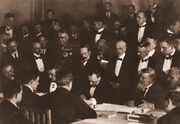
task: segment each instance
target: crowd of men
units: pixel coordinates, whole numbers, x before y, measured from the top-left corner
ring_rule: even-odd
[[[4,15],[5,24],[0,29],[0,66],[1,70],[0,81],[0,90],[3,94],[3,101],[0,106],[0,122],[8,124],[21,124],[26,123],[19,111],[18,106],[22,107],[52,109],[53,111],[53,124],[63,124],[71,122],[77,119],[94,118],[98,115],[86,104],[86,100],[94,98],[99,103],[106,103],[119,104],[154,109],[162,109],[168,111],[176,109],[166,115],[167,117],[161,118],[157,123],[164,124],[176,115],[178,120],[180,89],[180,20],[177,18],[170,19],[169,24],[164,27],[160,26],[160,22],[158,22],[157,5],[153,5],[150,10],[135,12],[135,6],[131,4],[127,6],[128,12],[127,18],[123,21],[116,14],[112,12],[112,6],[110,2],[105,2],[102,12],[91,18],[87,17],[80,20],[80,23],[74,21],[68,25],[55,18],[55,13],[50,8],[47,12],[47,20],[33,24],[35,25],[24,24],[18,27],[14,27],[15,16],[11,12]],[[37,94],[38,92],[45,93],[46,95]]]

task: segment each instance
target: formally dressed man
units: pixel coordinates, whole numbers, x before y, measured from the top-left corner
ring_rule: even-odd
[[[28,123],[25,119],[24,115],[20,112],[18,105],[19,101],[20,102],[22,98],[22,89],[20,85],[16,82],[11,82],[7,84],[6,84],[3,89],[4,100],[0,105],[0,123],[3,124],[28,124]]]
[[[98,40],[103,39],[107,40],[108,41],[108,45],[111,45],[111,42],[110,37],[112,33],[111,34],[110,30],[107,29],[109,28],[105,28],[105,25],[102,19],[98,18],[94,21],[94,26],[95,32],[93,36],[93,41],[91,43],[91,47],[94,47],[98,41]]]
[[[129,100],[129,104],[132,105],[138,106],[144,108],[149,108],[154,109],[152,108],[161,109],[165,109],[163,108],[164,106],[165,98],[166,94],[166,90],[161,87],[157,84],[156,79],[155,81],[156,75],[155,70],[151,68],[145,68],[140,71],[140,77],[139,82],[136,89],[132,93],[132,97],[130,102]]]
[[[11,38],[16,36],[16,32],[17,34],[15,27],[14,28],[14,23],[15,17],[13,13],[6,13],[4,17],[5,22],[4,27],[3,25],[0,29],[1,32],[8,33],[11,37]]]
[[[24,85],[22,87],[23,94],[22,95],[22,101],[20,102],[20,106],[22,107],[33,108],[37,107],[38,101],[40,98],[40,96],[36,95],[38,94],[35,94],[37,87],[39,84],[39,75],[37,73],[33,73],[33,72],[31,73],[27,73],[24,80]]]
[[[158,79],[162,81],[163,83],[164,81],[164,85],[166,84],[165,81],[167,77],[168,71],[173,67],[179,67],[180,65],[180,55],[178,51],[176,51],[174,44],[171,39],[166,39],[168,40],[161,41],[160,44],[161,51],[163,55],[164,56],[159,57],[158,62],[158,63],[155,68],[157,72]]]
[[[77,89],[79,89],[76,91],[80,92],[84,90],[85,89],[87,89],[88,85],[88,72],[92,71],[90,70],[98,69],[100,68],[98,60],[93,56],[90,48],[87,44],[83,44],[85,45],[80,46],[80,56],[73,58],[75,59],[71,62],[73,63],[69,65],[71,67],[70,70],[74,75],[76,81],[77,79],[77,84],[74,85],[77,85]]]
[[[102,78],[101,73],[97,70],[95,70],[91,72],[88,75],[89,82],[89,86],[87,90],[84,94],[86,99],[89,100],[87,99],[95,98],[98,104],[99,103],[105,103],[109,102],[107,103],[111,102],[111,99],[113,95],[110,88],[111,88],[109,84],[110,83],[108,83]]]
[[[21,30],[18,36],[17,37],[19,45],[19,49],[26,55],[30,53],[32,44],[34,42],[34,38],[32,36],[32,32],[30,32],[30,29],[28,25],[27,24],[23,24],[22,26],[21,24],[21,29],[19,30]]]
[[[14,39],[9,39],[7,42],[7,52],[3,55],[2,60],[0,60],[1,65],[3,65],[7,63],[8,63],[14,66],[15,72],[17,77],[21,77],[23,74],[23,70],[22,66],[23,62],[23,56],[24,56],[22,52],[18,49],[18,45],[16,40]]]
[[[134,81],[135,69],[132,63],[134,60],[135,59],[126,53],[127,45],[126,47],[126,42],[122,40],[118,40],[116,44],[116,56],[109,62],[108,67],[108,77],[111,82],[112,82],[111,84],[114,89],[115,90],[117,91],[116,96],[117,94],[117,102],[123,102],[120,99],[126,96],[122,95],[124,94],[128,94],[127,90],[132,88],[137,84]],[[132,78],[129,78],[130,77]]]
[[[45,33],[42,28],[42,24],[41,23],[37,23],[35,24],[34,25],[34,29],[33,36],[35,40],[38,40],[38,37],[41,35],[45,35]]]
[[[2,89],[4,85],[8,82],[12,81],[13,80],[17,81],[18,80],[15,76],[15,74],[14,67],[12,65],[8,64],[6,66],[5,64],[2,68],[2,70],[0,78],[0,92],[2,92]]]
[[[47,81],[48,77],[47,73],[46,73],[48,70],[48,62],[47,64],[44,57],[43,59],[41,52],[42,54],[42,51],[41,46],[39,42],[34,42],[32,46],[32,52],[28,55],[29,56],[25,58],[25,61],[23,66],[26,72],[31,72],[31,71],[40,73],[40,81],[39,81],[40,83],[38,87],[38,91],[43,92],[47,92],[49,89],[49,85]]]
[[[65,124],[74,121],[79,118],[81,119],[90,118],[95,118],[96,116],[96,112],[89,107],[79,96],[75,96],[74,94],[70,93],[70,91],[72,87],[72,74],[71,74],[67,72],[58,72],[56,76],[58,88],[53,92],[44,96],[42,96],[41,101],[41,107],[50,108],[52,109],[52,120],[54,124]],[[58,99],[60,100],[57,100]]]
[[[105,24],[110,28],[114,27],[113,26],[114,20],[118,18],[118,14],[117,16],[116,14],[112,12],[112,4],[109,2],[105,2],[104,5],[104,9],[103,13],[101,13],[100,17],[104,20]]]

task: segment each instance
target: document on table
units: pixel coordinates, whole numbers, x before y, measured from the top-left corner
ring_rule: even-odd
[[[134,107],[130,107],[123,105],[118,105],[112,104],[104,103],[102,104],[97,104],[95,108],[96,111],[112,111],[117,112],[130,113],[135,112],[136,113],[143,114],[151,110],[149,109],[145,109]]]

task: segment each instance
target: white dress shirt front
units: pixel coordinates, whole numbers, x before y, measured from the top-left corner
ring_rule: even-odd
[[[40,72],[44,72],[45,68],[44,70],[44,64],[42,58],[37,58],[39,59],[35,59],[36,64],[39,71]],[[36,57],[40,57],[41,56],[34,53],[35,58]]]
[[[146,25],[146,22],[141,25],[140,26],[138,30],[138,42],[140,43],[144,35],[145,27],[144,25]],[[141,26],[142,26],[142,27],[141,28]]]
[[[165,58],[164,60],[163,67],[163,71],[166,72],[170,70],[172,62],[172,58],[169,59]],[[175,48],[172,53],[169,55],[173,56],[175,52]],[[167,55],[167,57],[168,57],[168,56]]]
[[[95,43],[97,43],[97,42],[101,37],[102,33],[100,32],[104,31],[104,28],[102,28],[98,30],[98,33],[100,33],[100,34],[96,34],[95,39]]]
[[[138,72],[140,70],[148,67],[148,65],[149,59],[148,61],[149,56],[146,56],[146,57],[140,60],[138,68]]]
[[[116,62],[115,69],[115,74],[118,78],[122,64],[122,62],[125,56],[125,53],[122,54],[122,55],[117,58],[123,59],[121,60],[118,59]]]
[[[92,87],[94,86],[91,86],[90,91],[90,96],[93,97],[94,95],[94,93],[96,89],[96,87],[99,83],[101,81],[98,81],[96,85],[96,86]],[[92,85],[92,82],[89,83]]]

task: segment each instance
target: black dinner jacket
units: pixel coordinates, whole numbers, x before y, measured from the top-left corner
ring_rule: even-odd
[[[146,95],[145,96],[144,98],[143,95],[144,95],[143,91],[139,91],[138,89],[134,89],[136,90],[134,91],[132,96],[134,97],[132,99],[136,100],[135,101],[135,105],[139,105],[143,103],[142,100],[144,100],[150,103],[153,103],[154,104],[156,109],[164,109],[165,98],[167,93],[166,89],[158,84],[156,83],[158,82],[154,82],[152,86],[149,89]]]
[[[0,106],[0,123],[3,124],[28,124],[28,123],[25,119],[23,114],[21,113],[20,112],[18,108],[8,101],[5,101],[1,103]]]
[[[30,53],[32,54],[30,54],[26,57],[24,61],[24,65],[23,65],[25,69],[25,71],[29,72],[27,71],[39,72],[35,59],[35,58],[32,52]],[[45,72],[47,70],[47,66],[43,57],[42,56],[42,60],[44,64]]]
[[[110,86],[107,82],[108,81],[106,81],[102,79],[101,79],[99,83],[96,87],[95,92],[94,90],[94,94],[92,98],[95,98],[97,102],[97,103],[101,104],[99,103],[107,103],[111,102],[111,97],[113,97],[113,96],[110,91],[111,91],[111,87]],[[86,98],[89,99],[91,98],[90,94],[90,90],[91,86],[89,84],[89,86],[86,93],[85,94]]]
[[[67,90],[63,88],[59,88],[55,91],[51,93],[41,97],[41,102],[40,107],[47,108],[53,109],[52,110],[52,116],[53,124],[64,124],[69,123],[76,120],[76,119],[95,118],[96,116],[96,112],[87,105],[79,96],[75,96],[75,95],[71,93]]]
[[[175,108],[165,115],[158,119],[157,124],[179,124],[180,120],[180,107],[177,107]]]
[[[16,37],[17,35],[17,30],[14,26],[12,29],[13,29],[13,37]],[[6,27],[4,24],[1,28],[0,26],[0,32],[7,33],[5,31]]]
[[[40,98],[41,97],[31,91],[27,86],[23,86],[22,89],[23,90],[22,99],[21,104],[20,102],[21,107],[34,108],[37,106],[38,102],[38,101]]]
[[[117,59],[116,55],[108,64],[108,68],[109,80],[112,81],[119,82],[122,87],[126,88],[130,87],[130,83],[132,83],[131,86],[134,85],[135,85],[133,80],[134,80],[135,69],[134,64],[133,62],[135,61],[134,58],[126,53],[126,54],[122,62],[121,68],[119,74],[119,76],[116,76],[115,73],[115,68]],[[132,78],[129,78],[130,77]]]
[[[109,28],[105,27],[103,31],[102,30],[102,34],[100,38],[100,39],[104,39],[107,40],[108,45],[111,46],[112,46],[111,41],[113,33],[112,32]],[[92,37],[93,40],[91,42],[91,47],[94,48],[97,43],[97,41],[95,44],[95,39],[97,32],[98,31],[94,31],[92,36],[93,38]]]

